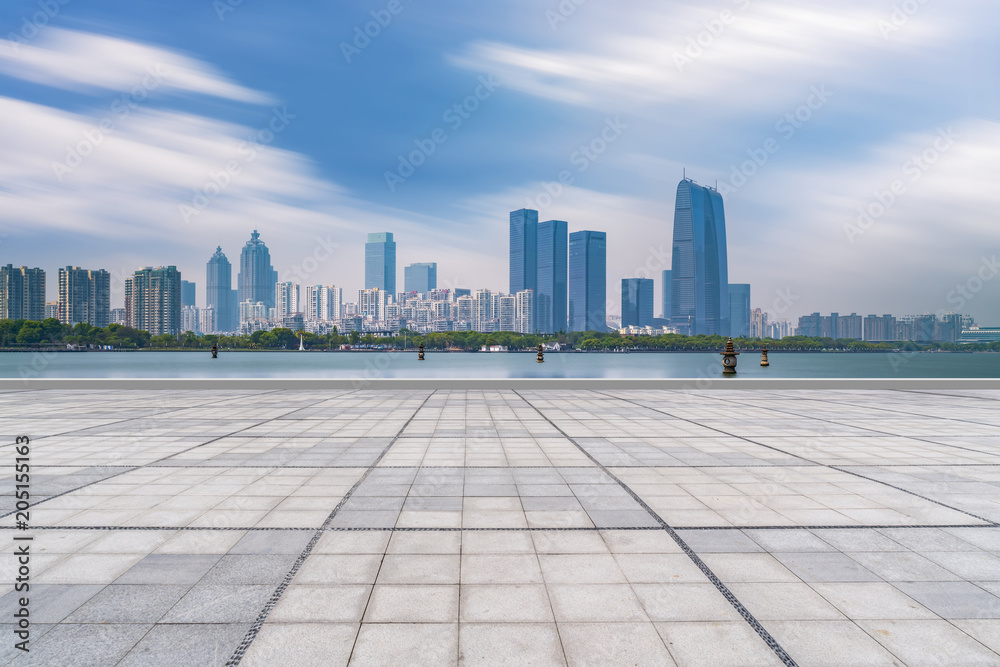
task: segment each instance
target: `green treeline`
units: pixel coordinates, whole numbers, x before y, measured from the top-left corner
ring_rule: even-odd
[[[478,350],[485,345],[503,345],[512,350],[529,350],[541,343],[559,342],[564,348],[592,351],[636,350],[685,351],[720,351],[724,346],[727,338],[719,336],[686,336],[674,334],[655,336],[624,336],[617,333],[577,332],[546,335],[522,334],[510,332],[479,333],[475,332],[439,332],[424,334],[402,331],[394,337],[377,337],[357,332],[342,335],[335,332],[321,335],[302,333],[303,342],[306,349],[321,350],[336,349],[343,345],[400,349],[416,347],[422,343],[429,350],[455,349]],[[299,345],[299,334],[285,327],[247,335],[197,335],[189,331],[179,336],[167,335],[152,336],[147,332],[116,324],[101,328],[85,324],[67,325],[51,317],[41,322],[25,320],[0,320],[0,349],[26,349],[107,346],[127,350],[150,349],[206,349],[216,345],[224,349],[296,350]],[[849,351],[945,350],[966,351],[1000,351],[1000,342],[969,344],[945,343],[918,344],[910,342],[872,343],[856,340],[792,336],[780,340],[744,338],[733,340],[739,350],[757,350],[766,345],[770,350],[816,351],[826,350]]]

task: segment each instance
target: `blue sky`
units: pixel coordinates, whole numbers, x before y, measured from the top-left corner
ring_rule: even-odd
[[[57,267],[69,264],[112,270],[116,282],[140,265],[174,264],[204,292],[204,265],[218,243],[234,263],[252,227],[258,227],[283,278],[342,286],[349,301],[361,285],[364,236],[371,231],[395,232],[400,264],[436,260],[441,286],[506,288],[507,211],[534,203],[542,219],[567,219],[570,228],[609,232],[609,312],[617,313],[618,280],[668,268],[674,193],[683,168],[700,184],[720,184],[726,203],[731,281],[752,283],[752,303],[781,318],[818,311],[918,313],[961,309],[988,324],[1000,324],[1000,278],[990,266],[998,245],[1000,142],[996,3],[985,0],[830,1],[606,2],[583,0],[483,3],[438,2],[286,3],[221,0],[119,3],[75,0],[15,1],[0,8],[0,262],[48,269],[52,299]],[[419,149],[412,174],[399,162]]]

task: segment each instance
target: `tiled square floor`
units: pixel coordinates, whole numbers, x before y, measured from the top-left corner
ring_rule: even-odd
[[[7,537],[31,535],[31,654],[3,645],[0,664],[287,665],[672,665],[1000,664],[1000,391],[825,391],[83,391],[0,391],[0,432],[31,436],[31,519],[28,531],[14,530],[13,466],[0,467]],[[9,548],[0,561],[0,624],[12,639],[17,564]],[[0,446],[12,454],[13,434]]]

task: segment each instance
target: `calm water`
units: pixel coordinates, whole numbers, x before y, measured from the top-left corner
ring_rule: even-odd
[[[389,377],[424,378],[590,377],[619,378],[695,378],[721,375],[721,357],[716,353],[546,353],[544,365],[536,363],[534,353],[447,353],[427,352],[425,362],[418,361],[416,352],[223,352],[213,361],[208,352],[160,352],[0,353],[0,378],[38,377],[63,378],[84,377],[236,377],[259,378],[288,377],[372,378]],[[738,377],[761,378],[1000,378],[1000,354],[978,353],[770,353],[770,368],[759,367],[759,353],[743,353],[739,358]]]

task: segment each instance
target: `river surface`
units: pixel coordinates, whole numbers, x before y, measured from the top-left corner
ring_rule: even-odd
[[[427,351],[425,361],[418,361],[416,351],[398,352],[359,351],[347,352],[276,351],[272,352],[222,351],[214,361],[208,352],[142,352],[0,352],[0,378],[210,378],[365,378],[690,378],[715,377],[721,374],[721,356],[717,353],[656,352],[652,353],[545,353],[545,363],[537,364],[534,353],[453,353]],[[769,352],[770,366],[762,369],[759,354],[746,352],[739,356],[737,378],[1000,378],[1000,353],[825,353]]]

